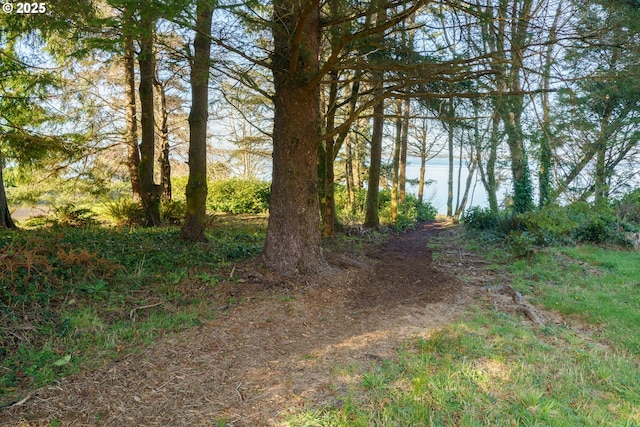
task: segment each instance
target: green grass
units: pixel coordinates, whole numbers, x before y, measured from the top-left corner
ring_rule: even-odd
[[[96,366],[106,359],[119,357],[123,352],[134,351],[165,333],[198,325],[217,314],[210,309],[223,281],[218,271],[221,267],[257,254],[262,248],[265,234],[264,221],[227,221],[207,231],[208,244],[194,244],[180,240],[178,228],[141,229],[91,228],[73,228],[57,227],[30,230],[0,231],[0,401],[0,406],[27,392],[87,366]]]
[[[599,338],[608,340],[625,348],[633,354],[640,357],[640,335],[637,330],[640,323],[640,254],[588,245],[566,248],[550,248],[539,253],[535,259],[529,262],[519,261],[513,263],[510,269],[513,276],[513,282],[530,300],[591,325],[596,329],[602,331]]]
[[[522,316],[494,310],[489,304],[473,307],[463,319],[426,339],[416,339],[398,351],[396,357],[363,374],[358,366],[351,371],[356,384],[323,408],[311,407],[288,418],[289,426],[385,426],[640,426],[640,363],[638,351],[640,316],[640,254],[590,246],[547,249],[530,259],[503,263],[501,268],[512,275],[514,285],[520,289],[528,300],[567,315],[565,324],[535,327]],[[494,245],[489,251],[484,242],[469,242],[483,248],[484,253],[491,252],[493,260],[509,260],[509,256]]]

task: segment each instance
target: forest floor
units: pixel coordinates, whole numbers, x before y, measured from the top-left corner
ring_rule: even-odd
[[[413,336],[425,337],[459,318],[469,305],[486,294],[482,286],[500,283],[499,273],[487,270],[483,259],[453,245],[438,249],[436,258],[428,244],[430,238],[447,229],[442,223],[423,223],[411,232],[393,236],[381,244],[371,244],[359,249],[329,244],[325,255],[335,269],[334,274],[322,277],[297,279],[278,277],[261,270],[254,261],[236,265],[226,273],[234,279],[228,293],[241,302],[230,307],[214,319],[201,326],[165,336],[139,352],[129,353],[96,370],[80,372],[29,395],[26,399],[0,411],[0,425],[23,426],[193,426],[216,425],[241,426],[286,426],[286,416],[302,409],[334,404],[347,391],[360,372],[395,356],[397,348]]]

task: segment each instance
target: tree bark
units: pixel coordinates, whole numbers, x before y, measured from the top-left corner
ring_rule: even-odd
[[[140,154],[138,144],[137,114],[136,99],[135,76],[134,40],[132,34],[124,34],[124,74],[126,103],[126,125],[125,142],[127,146],[127,166],[130,176],[132,191],[132,197],[134,202],[139,202],[142,200],[138,170],[140,162]],[[125,21],[132,26],[131,12],[125,11],[127,17]]]
[[[0,228],[4,228],[15,229],[17,228],[15,224],[12,219],[8,206],[8,202],[4,186],[3,173],[4,162],[1,150],[0,153]]]
[[[366,209],[364,226],[378,229],[380,225],[379,218],[379,187],[381,168],[382,145],[384,122],[384,100],[381,99],[373,108],[373,123],[371,141],[371,149],[369,175],[367,193]],[[377,91],[379,96],[382,90],[381,85]]]
[[[453,98],[449,99],[449,107],[448,116],[449,120],[448,127],[448,150],[449,154],[448,161],[447,206],[447,217],[451,217],[453,214],[453,179],[454,159],[454,155],[453,151],[454,147],[454,130],[453,121],[455,113]]]
[[[320,112],[319,107],[320,92],[317,77],[319,71],[320,27],[320,3],[314,0],[299,2],[291,0],[274,0],[274,16],[272,28],[274,44],[272,60],[275,94],[273,98],[274,106],[272,189],[266,242],[263,257],[267,267],[284,274],[312,274],[324,272],[328,267],[322,254],[318,194],[318,178],[317,174]]]
[[[158,96],[159,103],[158,108],[158,120],[159,142],[160,155],[158,159],[158,165],[160,169],[160,177],[161,201],[169,201],[172,199],[171,176],[171,167],[169,157],[170,151],[168,121],[168,115],[166,98],[165,87],[161,82],[156,79],[154,83]]]
[[[563,9],[563,3],[561,0],[557,6],[556,12],[553,23],[549,32],[549,43],[544,55],[542,107],[543,111],[542,136],[540,142],[540,155],[538,172],[539,190],[539,208],[547,205],[551,200],[552,195],[551,172],[553,166],[552,159],[553,139],[551,127],[551,108],[549,96],[550,89],[551,69],[553,62],[553,49],[557,42],[557,33],[559,20]]]
[[[399,184],[398,195],[400,203],[404,203],[406,198],[406,175],[407,161],[408,137],[410,114],[411,100],[408,98],[404,100],[402,124],[401,143],[401,147],[399,163],[399,169],[398,173],[399,179]]]
[[[181,229],[182,238],[193,241],[203,242],[207,241],[205,234],[206,222],[206,200],[208,191],[207,182],[207,131],[208,109],[208,87],[210,64],[211,33],[213,6],[209,0],[197,0],[196,23],[194,41],[194,55],[191,66],[191,81],[192,103],[189,118],[190,137],[189,146],[189,176],[186,189],[186,196],[187,202],[185,219]]]
[[[148,13],[143,12],[140,21],[140,51],[138,55],[138,59],[140,70],[140,82],[139,91],[141,107],[141,127],[142,135],[140,147],[140,160],[138,171],[140,182],[142,202],[145,213],[145,226],[157,226],[161,225],[159,189],[154,180],[155,144],[154,99],[153,89],[155,74],[155,66],[153,46],[153,38],[155,19]]]
[[[396,222],[397,218],[399,199],[399,175],[400,155],[402,139],[402,131],[403,119],[401,115],[402,109],[402,100],[396,100],[396,108],[397,116],[395,120],[396,135],[395,136],[392,165],[392,183],[391,190],[390,213],[390,219],[394,224]]]
[[[322,189],[323,227],[323,236],[328,237],[333,236],[335,232],[336,217],[335,202],[334,179],[335,181],[334,164],[336,143],[333,137],[324,140],[324,148],[323,155],[320,160],[324,162],[324,167],[320,170],[322,171],[321,178],[323,181]],[[338,91],[337,81],[338,77],[337,72],[332,71],[330,74],[331,83],[329,92],[328,109],[326,116],[326,132],[334,131],[335,123],[336,106]]]

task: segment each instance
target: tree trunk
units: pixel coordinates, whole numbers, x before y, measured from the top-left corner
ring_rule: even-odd
[[[507,137],[507,143],[510,150],[513,185],[513,195],[514,209],[516,213],[522,213],[533,209],[533,197],[529,169],[524,144],[521,120],[522,102],[523,104],[522,95],[509,95],[507,104],[511,107],[503,111],[503,121]]]
[[[410,114],[411,100],[408,98],[404,100],[404,108],[402,122],[401,145],[398,174],[399,184],[398,195],[400,203],[404,203],[406,198],[406,175],[407,161],[408,137]]]
[[[492,129],[490,139],[489,157],[487,160],[487,166],[486,170],[487,174],[487,188],[489,207],[492,212],[497,213],[499,208],[497,196],[497,190],[498,184],[496,174],[497,150],[499,142],[499,128],[500,118],[496,110],[492,119]]]
[[[319,70],[320,26],[320,4],[314,1],[300,3],[292,0],[275,0],[274,4],[272,69],[275,89],[274,104],[272,187],[267,237],[263,256],[267,267],[284,274],[312,274],[326,271],[327,265],[323,257],[321,245],[317,166],[318,162],[319,122],[319,82],[315,79]]]
[[[473,148],[472,146],[471,158],[471,163],[468,170],[468,175],[465,183],[464,192],[461,200],[458,203],[454,215],[458,219],[464,210],[466,206],[468,199],[470,189],[473,182],[473,178],[477,164],[477,159],[474,157]],[[459,181],[458,185],[461,187],[461,182]]]
[[[181,235],[184,239],[203,242],[207,240],[205,235],[206,221],[207,175],[207,131],[208,109],[208,87],[210,64],[211,33],[213,6],[209,0],[199,0],[197,4],[194,43],[194,55],[191,66],[191,77],[192,103],[189,118],[190,137],[189,146],[189,176],[186,191],[187,202],[185,220],[181,229]]]
[[[400,155],[402,139],[402,129],[403,119],[401,114],[402,112],[402,100],[396,100],[396,108],[397,116],[395,120],[396,133],[393,153],[392,168],[392,183],[391,190],[390,213],[391,220],[394,224],[397,219],[399,197],[398,193],[399,185],[399,173]]]
[[[125,34],[124,39],[124,72],[126,103],[126,127],[125,140],[127,147],[127,167],[129,171],[132,189],[133,202],[141,202],[141,195],[140,182],[138,172],[140,161],[140,154],[138,144],[137,115],[136,99],[135,78],[134,42],[132,34]],[[129,18],[126,22],[132,22]]]
[[[353,167],[353,151],[351,141],[351,137],[347,136],[345,143],[345,172],[347,195],[348,195],[347,202],[347,207],[350,211],[354,208],[355,200],[354,186]]]
[[[550,90],[551,68],[554,62],[553,57],[553,51],[554,47],[557,43],[557,32],[558,24],[563,8],[563,3],[561,0],[557,6],[556,12],[553,23],[549,32],[549,42],[544,56],[542,106],[543,112],[542,137],[540,141],[540,155],[538,172],[539,188],[539,208],[547,205],[551,200],[552,195],[551,172],[553,166],[552,162],[552,158],[553,139],[551,127],[551,118],[549,94]]]
[[[163,84],[156,79],[154,83],[158,95],[159,101],[158,109],[159,117],[158,129],[160,145],[159,143],[160,155],[158,160],[160,171],[161,201],[169,201],[172,199],[171,178],[171,167],[169,159],[170,150],[168,124],[168,113],[167,109],[165,88]]]
[[[322,180],[322,203],[323,213],[322,217],[323,223],[323,236],[328,237],[335,235],[335,226],[336,220],[334,183],[335,175],[334,170],[335,148],[335,138],[324,139],[324,146],[323,157],[319,160],[324,161],[324,167],[320,176]],[[330,85],[328,105],[326,117],[326,132],[333,132],[335,125],[336,106],[338,91],[337,81],[338,77],[337,72],[331,70],[330,75],[331,84]]]
[[[371,141],[371,150],[369,174],[366,205],[365,219],[364,226],[379,229],[379,187],[381,168],[382,145],[384,122],[384,102],[382,99],[373,107],[373,123]],[[379,96],[382,89],[380,86],[377,90]]]
[[[141,127],[142,135],[140,147],[140,160],[138,171],[140,182],[142,202],[145,213],[145,226],[157,226],[161,225],[159,189],[154,180],[155,144],[154,99],[153,89],[155,77],[155,66],[153,46],[153,37],[155,22],[154,18],[147,13],[143,13],[140,22],[141,33],[139,42],[140,48],[138,59],[140,70],[140,82],[139,91],[141,107]]]
[[[594,179],[594,187],[595,205],[599,206],[607,200],[608,196],[607,173],[606,162],[605,160],[607,148],[607,143],[610,135],[609,126],[613,109],[612,105],[608,98],[606,99],[603,115],[601,119],[600,130],[596,144],[595,154],[596,160]]]
[[[449,161],[448,165],[447,206],[447,216],[451,217],[453,213],[453,179],[454,159],[454,155],[453,151],[454,147],[454,133],[453,120],[455,112],[453,101],[453,97],[449,101],[449,107],[448,116],[449,120],[448,127],[448,143]]]
[[[8,228],[13,229],[17,228],[11,217],[11,215],[8,206],[8,202],[4,186],[3,175],[4,160],[3,159],[2,153],[0,150],[0,228]]]

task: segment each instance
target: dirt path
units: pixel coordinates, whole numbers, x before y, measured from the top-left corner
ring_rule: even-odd
[[[345,266],[334,275],[313,282],[295,283],[285,280],[272,282],[268,290],[250,291],[261,287],[260,278],[249,271],[237,271],[246,278],[240,281],[241,292],[249,301],[228,311],[225,315],[200,327],[162,339],[139,354],[133,354],[96,371],[70,377],[35,394],[23,404],[0,412],[0,425],[23,426],[44,426],[56,418],[65,426],[209,426],[224,417],[230,426],[284,426],[283,416],[306,405],[331,404],[348,389],[350,383],[359,379],[357,370],[370,367],[386,358],[393,358],[398,345],[411,336],[426,336],[459,316],[476,291],[434,263],[425,242],[441,228],[436,224],[424,224],[412,232],[397,236],[358,259],[352,255],[336,252],[327,255],[333,264]]]

